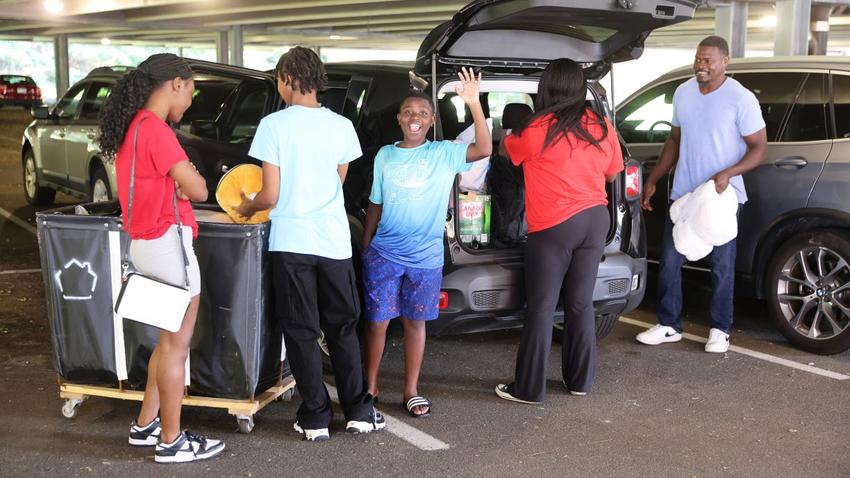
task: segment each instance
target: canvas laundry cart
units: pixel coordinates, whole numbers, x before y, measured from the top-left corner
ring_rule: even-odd
[[[94,396],[141,401],[147,374],[147,363],[158,337],[158,329],[118,317],[113,307],[121,286],[121,260],[130,240],[121,228],[120,210],[116,201],[67,207],[37,214],[38,237],[53,351],[54,366],[59,376],[60,396],[65,399],[62,411],[67,418],[74,418],[85,397]],[[200,233],[194,244],[201,272],[202,285],[200,309],[190,351],[184,405],[222,408],[236,416],[240,431],[247,433],[254,429],[253,415],[274,399],[292,397],[294,382],[284,360],[281,326],[274,320],[267,246],[268,224],[236,225],[221,211],[196,210]]]

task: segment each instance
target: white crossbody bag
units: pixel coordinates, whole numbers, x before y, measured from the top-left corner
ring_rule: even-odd
[[[122,266],[123,272],[122,287],[115,306],[115,312],[121,317],[163,329],[172,332],[177,332],[180,328],[191,299],[191,294],[189,290],[188,271],[189,262],[183,243],[182,226],[177,205],[176,190],[173,198],[174,210],[177,223],[178,239],[184,262],[184,287],[173,285],[144,275],[138,272],[130,272],[129,251],[125,251]],[[139,126],[144,119],[137,125],[134,135],[126,230],[129,232],[132,213],[137,140]]]

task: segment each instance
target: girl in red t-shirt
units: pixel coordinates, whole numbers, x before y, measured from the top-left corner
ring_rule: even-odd
[[[587,85],[581,67],[570,59],[557,59],[547,66],[538,85],[536,111],[504,140],[503,149],[515,165],[523,167],[526,190],[526,206],[529,231],[526,248],[525,271],[527,312],[519,349],[514,383],[497,385],[496,394],[504,399],[527,403],[541,403],[546,394],[546,367],[551,344],[553,319],[559,295],[563,291],[565,319],[562,354],[562,377],[567,388],[572,395],[584,395],[590,391],[596,366],[595,314],[593,304],[593,290],[610,223],[605,187],[624,167],[620,146],[612,125],[607,119],[586,106]]]
[[[119,80],[104,106],[101,124],[100,148],[105,155],[115,157],[119,201],[124,212],[123,221],[131,238],[130,255],[134,268],[146,275],[177,285],[183,285],[186,276],[193,296],[178,333],[160,330],[159,342],[149,359],[147,384],[140,413],[130,428],[129,443],[135,446],[155,446],[155,461],[165,463],[194,461],[215,456],[225,448],[223,442],[181,431],[180,420],[184,382],[184,368],[197,316],[200,290],[200,276],[197,260],[192,247],[192,237],[197,235],[197,225],[189,201],[205,201],[208,194],[204,178],[195,170],[166,121],[177,122],[191,104],[194,85],[191,69],[184,59],[172,54],[155,54]],[[177,194],[180,222],[184,230],[182,243],[178,232],[172,197]],[[127,217],[132,164],[135,156],[135,167],[131,217]],[[182,247],[190,265],[186,268]]]

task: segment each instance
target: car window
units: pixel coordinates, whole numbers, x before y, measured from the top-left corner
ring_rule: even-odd
[[[489,117],[492,118],[494,130],[501,128],[501,121],[504,109],[507,104],[516,103],[525,104],[534,109],[533,99],[528,93],[514,92],[488,92],[487,97],[489,108]],[[465,108],[461,107],[459,113],[465,115]],[[461,99],[461,106],[464,104]]]
[[[369,86],[369,81],[365,79],[355,79],[350,81],[347,89],[342,111],[342,115],[344,116],[356,124],[358,118]]]
[[[35,82],[32,78],[25,76],[3,75],[5,76],[0,76],[0,83],[12,86],[35,86]]]
[[[337,85],[329,85],[325,90],[318,93],[317,98],[319,102],[323,106],[338,114],[342,114],[346,97],[347,85],[343,84]]]
[[[100,112],[100,111],[111,91],[112,85],[101,82],[93,82],[84,98],[80,118],[97,120]]]
[[[269,94],[269,89],[262,81],[245,81],[239,88],[232,106],[232,110],[226,120],[221,121],[219,128],[219,140],[235,144],[249,144],[255,135],[257,127],[264,114]]]
[[[195,88],[191,105],[184,113],[179,123],[175,125],[178,129],[200,137],[217,140],[221,139],[221,122],[225,120],[224,114],[226,105],[231,104],[237,89],[240,84],[240,80],[204,73],[197,73],[194,78]],[[229,133],[225,136],[229,137]]]
[[[833,86],[832,84],[834,107],[834,115],[836,126],[836,138],[850,138],[850,76],[844,75],[832,75]]]
[[[809,74],[791,110],[785,125],[780,141],[785,142],[792,142],[824,140],[828,138],[828,112],[826,86],[827,74]]]
[[[81,84],[72,88],[63,97],[54,109],[54,114],[60,118],[70,118],[74,117],[82,101],[86,88],[86,84]]]
[[[805,79],[805,73],[787,72],[766,72],[762,73],[735,73],[734,78],[755,95],[758,100],[766,126],[768,141],[776,141],[784,118],[793,103],[801,82]]]
[[[617,113],[618,123],[617,127],[626,143],[655,143],[664,142],[669,135],[673,113],[673,96],[676,89],[687,78],[682,78],[658,85],[641,94],[628,103],[620,107]]]

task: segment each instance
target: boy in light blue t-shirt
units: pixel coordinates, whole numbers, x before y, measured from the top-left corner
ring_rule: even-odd
[[[374,177],[366,220],[363,244],[364,301],[367,324],[365,334],[365,362],[369,394],[377,397],[379,367],[384,348],[389,320],[401,316],[404,329],[405,367],[404,405],[410,415],[416,418],[430,416],[431,402],[418,394],[417,385],[425,348],[425,321],[437,319],[443,263],[443,231],[450,192],[456,175],[469,169],[469,163],[490,156],[492,148],[491,137],[479,99],[481,77],[464,68],[458,75],[462,84],[455,88],[458,94],[470,108],[475,125],[475,142],[469,145],[445,141],[432,142],[427,140],[427,134],[434,122],[434,106],[429,96],[413,92],[403,100],[397,118],[403,133],[403,141],[383,147],[377,154],[374,164]]]
[[[263,162],[263,187],[253,200],[244,197],[238,212],[248,218],[258,211],[272,207],[269,246],[275,296],[275,312],[282,324],[288,359],[302,399],[294,429],[310,442],[330,439],[329,426],[332,420],[331,401],[323,380],[323,369],[318,340],[323,331],[329,347],[340,401],[347,421],[345,429],[353,434],[382,430],[386,424],[364,387],[360,346],[356,332],[359,307],[351,255],[350,232],[344,205],[342,187],[349,163],[362,155],[359,142],[351,121],[323,107],[318,101],[317,92],[328,85],[325,70],[316,52],[297,46],[282,56],[276,68],[278,91],[288,107],[262,118],[248,155]]]

